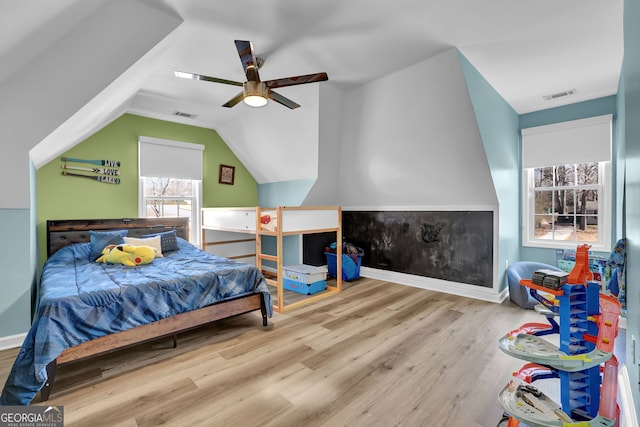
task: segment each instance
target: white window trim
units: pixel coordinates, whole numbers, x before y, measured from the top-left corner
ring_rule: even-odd
[[[189,239],[194,246],[200,246],[200,235],[201,223],[202,221],[200,212],[202,212],[202,181],[198,181],[194,180],[194,192],[195,196],[192,196],[194,203],[192,204],[193,212],[193,216],[191,219],[191,224],[192,226],[190,232],[191,235]],[[141,218],[147,218],[146,206],[144,196],[144,190],[143,177],[138,176],[138,216]]]
[[[190,231],[190,242],[199,247],[201,238],[201,216],[203,192],[202,191],[202,182],[200,181],[194,180],[194,192],[195,196],[192,196],[194,200],[193,206],[192,228]],[[144,194],[143,177],[139,176],[138,183],[138,215],[141,219],[146,217],[146,207]]]
[[[557,240],[547,240],[535,239],[534,221],[534,194],[533,187],[534,185],[533,168],[527,168],[522,170],[522,236],[522,246],[543,248],[574,249],[580,244],[587,244],[591,246],[591,251],[604,252],[609,252],[611,249],[611,208],[612,204],[611,199],[611,162],[601,162],[599,172],[601,181],[602,191],[598,198],[598,243],[594,242],[581,242],[571,241],[565,242]]]

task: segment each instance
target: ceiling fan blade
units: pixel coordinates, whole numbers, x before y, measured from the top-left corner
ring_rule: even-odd
[[[279,103],[291,109],[295,109],[300,107],[300,105],[289,99],[269,89],[268,93],[268,97],[274,101]]]
[[[244,92],[241,92],[233,98],[228,101],[224,104],[221,106],[225,107],[230,108],[234,106],[243,100],[244,96]]]
[[[238,86],[243,86],[243,83],[229,80],[223,79],[202,75],[186,72],[178,71],[174,71],[174,75],[177,77],[188,79],[201,80],[211,82],[220,83]]]
[[[258,71],[259,67],[258,62],[255,55],[251,41],[235,40],[236,47],[246,76],[248,81],[260,81],[260,79]]]
[[[319,73],[310,74],[278,79],[266,81],[264,82],[266,86],[272,89],[302,84],[324,81],[328,80],[328,74],[323,72]]]

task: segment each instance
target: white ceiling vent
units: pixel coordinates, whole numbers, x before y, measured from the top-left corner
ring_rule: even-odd
[[[195,114],[193,114],[180,111],[174,111],[172,114],[172,115],[186,118],[193,119],[198,116]]]
[[[543,96],[543,99],[548,101],[551,100],[576,94],[577,92],[576,88],[571,90],[569,90],[562,92],[550,95]]]

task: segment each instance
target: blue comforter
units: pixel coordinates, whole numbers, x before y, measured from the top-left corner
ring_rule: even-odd
[[[37,315],[18,355],[0,397],[0,405],[28,405],[46,382],[46,366],[66,349],[98,337],[121,331],[209,305],[228,298],[259,292],[264,294],[268,315],[272,315],[269,289],[260,271],[254,266],[215,256],[200,250],[184,240],[178,239],[179,250],[165,253],[163,258],[157,258],[150,264],[133,267],[89,262],[90,243],[74,244],[61,249],[48,259],[43,270]]]

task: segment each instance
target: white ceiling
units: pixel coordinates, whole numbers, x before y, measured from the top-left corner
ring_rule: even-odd
[[[266,61],[260,72],[263,80],[324,71],[338,88],[347,90],[407,67],[456,46],[519,114],[609,95],[616,94],[623,53],[622,18],[623,0],[484,0],[397,0],[393,2],[377,0],[274,1],[238,0],[227,2],[204,0],[161,0],[165,6],[177,12],[185,22],[162,64],[150,74],[142,89],[143,94],[153,95],[153,102],[144,102],[144,97],[133,100],[132,107],[162,116],[177,109],[198,115],[198,121],[214,124],[229,120],[247,106],[240,104],[230,111],[219,106],[238,93],[238,87],[175,78],[171,72],[176,69],[232,80],[244,81],[244,76],[233,39],[251,40],[257,55]],[[576,89],[576,95],[548,102],[542,96]],[[304,87],[279,89],[280,93],[296,101],[296,92]]]
[[[250,107],[240,104],[230,110],[220,106],[238,92],[239,87],[175,78],[172,71],[181,70],[237,81],[245,80],[233,39],[252,40],[257,55],[266,61],[259,74],[265,80],[324,71],[329,74],[329,82],[312,84],[331,84],[345,91],[420,62],[452,47],[457,47],[509,104],[520,114],[609,95],[616,93],[623,54],[622,18],[624,0],[446,0],[397,0],[393,2],[378,0],[243,0],[225,1],[199,0],[138,0],[144,3],[176,13],[185,21],[169,38],[160,61],[148,70],[141,87],[129,104],[129,111],[153,117],[215,128],[233,119]],[[68,0],[44,1],[27,0],[0,2],[0,81],[25,66],[53,40],[99,6],[104,0]],[[295,101],[304,98],[305,85],[277,90]],[[576,89],[576,95],[545,102],[543,96]],[[198,115],[195,122],[170,116],[176,110]],[[266,108],[285,108],[273,102]],[[144,31],[145,23],[140,21],[140,31]]]

